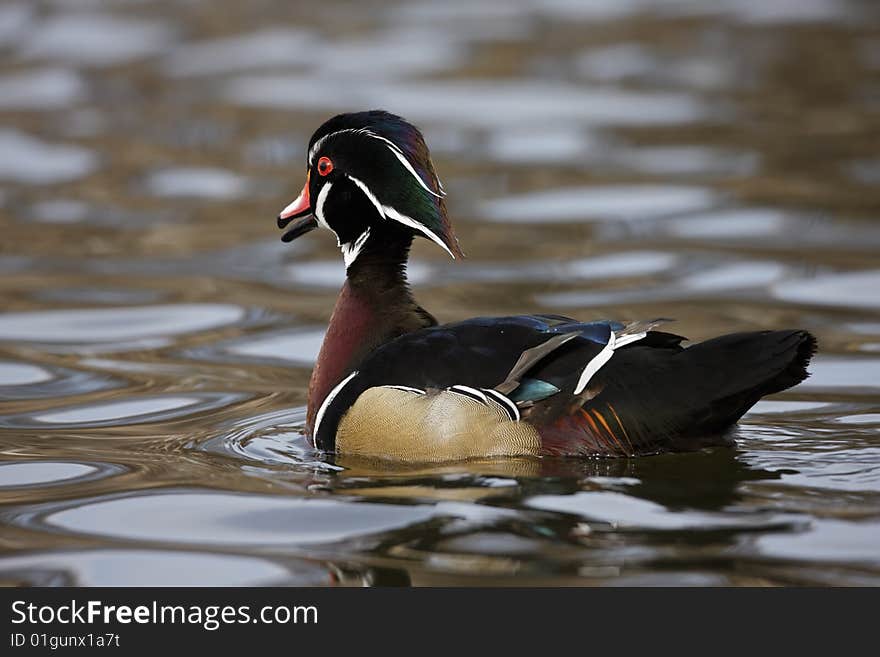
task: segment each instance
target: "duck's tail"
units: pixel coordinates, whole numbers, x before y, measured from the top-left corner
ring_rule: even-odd
[[[694,345],[681,352],[678,357],[689,361],[688,368],[697,374],[692,380],[695,395],[706,403],[703,421],[695,423],[707,431],[722,431],[733,424],[762,397],[790,388],[808,377],[807,367],[817,348],[817,340],[811,333],[802,330],[752,332],[729,334]]]
[[[805,330],[740,333],[725,335],[682,349],[661,349],[637,342],[621,349],[599,373],[604,387],[598,395],[572,411],[558,416],[540,426],[545,452],[553,454],[604,454],[612,456],[626,456],[667,451],[686,451],[717,444],[731,444],[727,431],[762,397],[794,386],[809,376],[806,369],[817,347],[816,339]]]

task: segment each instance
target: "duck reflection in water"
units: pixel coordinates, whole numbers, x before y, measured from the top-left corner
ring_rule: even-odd
[[[695,509],[709,511],[720,510],[740,500],[739,486],[743,482],[780,479],[783,474],[792,474],[791,470],[772,471],[748,465],[736,449],[712,448],[680,455],[660,455],[635,459],[576,459],[559,457],[484,459],[441,464],[395,465],[393,470],[385,460],[352,456],[336,455],[331,462],[345,469],[334,476],[333,492],[371,497],[402,499],[490,501],[494,503],[519,505],[528,498],[539,495],[568,495],[591,490],[619,490],[630,496],[650,501],[671,510]]]

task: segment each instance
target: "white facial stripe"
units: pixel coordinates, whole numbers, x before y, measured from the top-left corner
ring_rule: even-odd
[[[348,382],[358,374],[358,371],[354,371],[347,377],[334,387],[324,400],[319,409],[317,414],[313,431],[313,441],[317,437],[320,425],[327,409],[335,398]]]
[[[455,260],[455,256],[440,238],[421,223],[399,212],[392,207],[382,204],[362,181],[352,176],[346,175],[362,191],[376,208],[380,216],[384,219],[391,219],[405,225],[418,230],[440,246]]]
[[[370,234],[370,229],[369,227],[353,242],[347,243],[340,246],[343,256],[346,268],[347,270],[358,256],[362,250]]]
[[[455,260],[455,256],[443,241],[434,233],[424,225],[408,216],[402,214],[390,206],[382,206],[384,212],[387,217],[402,224],[410,227],[422,233],[445,250]]]
[[[319,224],[325,228],[330,229],[330,228],[324,217],[323,207],[327,197],[332,186],[332,182],[327,182],[321,189],[316,200],[314,214]]]
[[[393,153],[420,185],[424,189],[433,195],[439,198],[446,195],[442,185],[438,179],[440,194],[430,188],[416,171],[403,152],[394,142],[365,128],[358,129],[344,129],[331,133],[320,138],[312,147],[309,152],[308,160],[310,165],[314,165],[314,159],[328,138],[343,133],[361,134],[381,141],[385,143]]]
[[[320,150],[326,140],[330,137],[338,133],[334,132],[324,136],[319,139],[315,143],[309,151],[308,156],[308,163],[311,167],[314,163],[315,156]]]
[[[382,205],[369,189],[365,183],[354,177],[347,174],[346,175],[354,184],[360,188],[371,202],[376,208],[381,218],[385,219],[386,217],[384,209]]]
[[[409,161],[404,155],[403,153],[395,148],[391,148],[392,151],[410,173],[425,190],[436,197],[441,198],[444,194],[441,186],[441,193],[438,193],[429,188],[420,175],[415,170]]]
[[[326,135],[317,140],[309,151],[308,158],[308,163],[312,166],[314,163],[315,157],[328,139],[336,135],[344,133],[363,134],[370,136],[379,137],[367,129],[363,128],[359,129],[350,129],[343,129]]]
[[[441,189],[441,193],[439,194],[428,187],[422,178],[415,170],[400,148],[388,139],[366,130],[365,133],[374,138],[382,141],[386,143],[392,152],[416,180],[420,184],[422,188],[438,198],[442,198],[442,185],[440,185]]]
[[[315,157],[328,139],[336,135],[345,133],[356,134],[362,134],[371,137],[383,140],[390,144],[396,149],[398,147],[388,140],[383,138],[375,133],[366,128],[360,128],[358,129],[350,128],[336,131],[326,135],[317,140],[309,151],[308,158],[308,164],[314,164]]]

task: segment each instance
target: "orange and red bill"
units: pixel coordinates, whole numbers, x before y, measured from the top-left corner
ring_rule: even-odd
[[[290,224],[290,226],[282,236],[283,242],[289,242],[318,227],[318,223],[313,214],[309,192],[309,175],[301,192],[297,198],[282,210],[277,219],[279,228],[284,229]]]

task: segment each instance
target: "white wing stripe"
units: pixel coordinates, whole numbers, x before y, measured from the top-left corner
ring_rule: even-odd
[[[580,394],[584,390],[591,379],[599,370],[603,366],[609,361],[613,354],[614,350],[643,339],[647,335],[647,331],[633,334],[625,334],[618,337],[617,332],[611,331],[608,343],[603,348],[595,357],[588,362],[579,379],[573,394]]]
[[[615,332],[610,332],[609,340],[601,351],[592,359],[588,362],[579,379],[574,391],[575,395],[580,394],[586,387],[592,377],[602,366],[608,362],[613,354],[616,337]]]
[[[616,337],[615,344],[615,349],[619,348],[640,340],[647,336],[647,332],[642,332],[635,334],[630,334]]]

